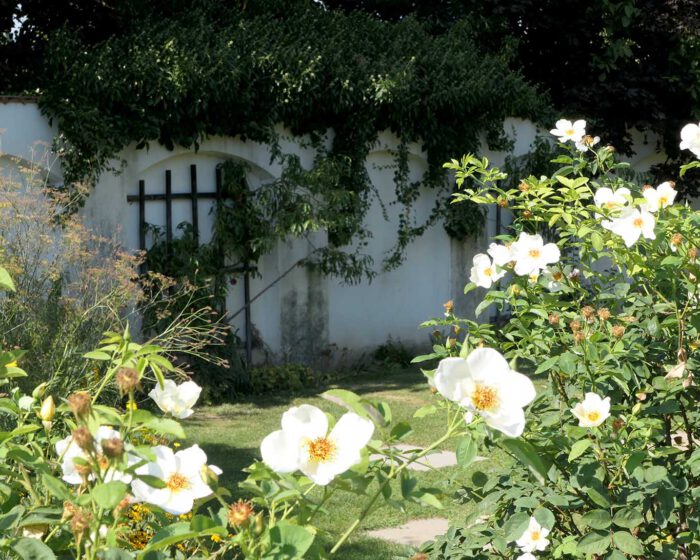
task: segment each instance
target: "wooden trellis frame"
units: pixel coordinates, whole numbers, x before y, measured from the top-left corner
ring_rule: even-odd
[[[189,192],[173,192],[171,169],[165,169],[165,192],[161,194],[145,194],[145,180],[138,180],[138,195],[127,195],[127,203],[138,203],[139,217],[139,249],[147,252],[146,241],[147,224],[145,216],[146,202],[165,202],[166,243],[169,247],[173,239],[172,204],[174,200],[189,200],[191,209],[191,222],[196,243],[199,243],[199,233],[198,204],[200,200],[214,200],[218,202],[224,198],[222,191],[223,181],[222,169],[217,165],[215,173],[215,191],[199,192],[196,164],[190,164],[190,183]],[[250,273],[255,270],[247,262],[241,267],[224,267],[225,272],[244,272],[244,294],[246,362],[252,364],[252,329],[250,287]],[[146,272],[145,263],[141,270],[142,274]]]

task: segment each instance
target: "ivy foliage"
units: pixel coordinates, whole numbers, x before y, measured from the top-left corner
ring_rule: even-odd
[[[425,24],[412,17],[388,23],[362,13],[345,14],[308,2],[262,2],[253,8],[217,2],[189,3],[187,10],[171,12],[168,18],[146,13],[140,23],[93,44],[77,29],[65,28],[53,33],[46,47],[41,109],[56,121],[62,134],[62,153],[69,179],[93,178],[110,166],[121,149],[135,142],[140,148],[157,141],[169,148],[178,145],[195,148],[209,135],[237,136],[273,145],[276,156],[289,163],[280,149],[280,123],[295,135],[307,135],[317,154],[313,170],[291,170],[329,188],[313,196],[336,217],[329,225],[329,250],[368,238],[362,221],[377,191],[366,173],[365,161],[382,130],[392,130],[401,142],[396,154],[395,200],[383,202],[402,207],[396,246],[383,262],[388,268],[401,264],[405,247],[444,213],[449,190],[440,163],[455,153],[476,149],[485,137],[492,145],[503,147],[502,122],[509,115],[536,119],[548,109],[541,96],[508,66],[513,52],[509,42],[492,49],[481,49],[475,29],[466,19],[436,37]],[[423,188],[438,189],[440,201],[427,221],[417,221],[410,209]],[[426,152],[429,166],[421,180],[409,181],[407,145],[418,141]],[[337,253],[319,264],[332,272]],[[332,141],[324,142],[330,129]]]

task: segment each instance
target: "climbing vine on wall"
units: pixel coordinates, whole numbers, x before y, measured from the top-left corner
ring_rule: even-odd
[[[114,157],[128,144],[196,147],[208,135],[236,136],[267,143],[285,164],[286,180],[274,183],[263,196],[282,204],[320,205],[328,214],[315,217],[328,232],[329,245],[318,252],[318,265],[328,273],[344,272],[347,265],[367,269],[372,263],[357,251],[371,234],[363,226],[363,219],[377,191],[366,173],[365,161],[382,130],[391,129],[402,141],[396,155],[395,199],[382,202],[402,208],[396,244],[383,263],[387,269],[401,264],[406,245],[444,215],[449,191],[441,163],[455,154],[477,149],[483,140],[503,146],[502,123],[505,116],[539,117],[547,108],[540,95],[509,67],[512,49],[506,44],[493,51],[481,49],[467,20],[452,27],[448,32],[434,37],[422,23],[409,17],[396,23],[381,22],[365,14],[346,14],[319,9],[315,3],[269,4],[268,9],[253,10],[212,2],[164,18],[152,17],[125,32],[88,47],[77,32],[65,28],[51,36],[45,58],[45,85],[40,98],[41,108],[59,124],[64,163],[69,180],[94,179],[114,162]],[[312,170],[303,168],[280,149],[279,123],[296,135],[306,135],[317,154]],[[427,154],[428,169],[420,180],[410,180],[407,172],[406,145],[419,141]],[[436,190],[439,200],[429,218],[418,221],[411,208],[424,188]],[[304,180],[316,186],[296,195],[284,186]],[[302,212],[292,218],[302,231],[308,217]],[[276,224],[261,225],[272,239]],[[482,215],[476,211],[470,218],[478,225]]]

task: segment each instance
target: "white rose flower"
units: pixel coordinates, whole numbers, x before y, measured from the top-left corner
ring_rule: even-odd
[[[499,271],[496,266],[486,254],[481,253],[473,256],[473,265],[470,272],[470,281],[479,286],[488,289],[497,281],[505,275],[505,271],[501,270]]]
[[[516,540],[516,544],[523,552],[530,553],[534,551],[541,551],[545,550],[549,543],[548,539],[546,538],[550,531],[548,529],[541,526],[534,517],[531,516],[528,527],[520,538]]]
[[[192,381],[186,381],[178,386],[172,379],[165,379],[162,389],[158,383],[148,394],[153,399],[162,411],[179,419],[187,418],[193,414],[192,408],[200,396],[202,388]]]
[[[534,386],[529,378],[510,369],[507,361],[498,351],[488,348],[480,348],[472,351],[466,358],[452,357],[444,359],[440,362],[435,377],[436,388],[447,399],[458,403],[469,410],[482,416],[487,424],[511,437],[518,437],[523,433],[525,422],[524,407],[534,400],[536,394]]]
[[[61,458],[62,479],[69,484],[78,485],[83,483],[83,478],[78,470],[78,466],[74,460],[78,458],[86,460],[91,460],[86,452],[77,445],[71,435],[55,443],[56,454]],[[93,435],[95,448],[98,457],[103,455],[101,444],[104,440],[117,438],[121,439],[120,433],[112,428],[107,426],[100,426],[95,434]],[[116,481],[120,481],[127,484],[131,482],[132,476],[126,473],[120,471],[113,466],[107,466],[103,473],[103,479],[105,482]],[[127,461],[130,466],[138,462],[138,458],[130,454],[127,454]],[[91,474],[88,480],[95,480],[95,475]]]
[[[646,201],[646,209],[650,212],[656,212],[661,208],[665,208],[673,204],[673,203],[678,192],[673,187],[670,182],[663,182],[656,188],[647,188],[642,193]]]
[[[580,141],[585,135],[586,120],[578,120],[572,123],[570,120],[560,119],[555,124],[555,129],[550,130],[551,134],[557,137],[560,142],[571,141],[575,143]]]
[[[619,188],[615,191],[607,187],[602,187],[597,189],[594,196],[594,204],[600,208],[612,211],[621,209],[627,205],[628,201],[627,197],[631,196],[631,192],[625,187]]]
[[[504,266],[513,260],[512,257],[510,248],[506,246],[495,243],[491,243],[488,248],[487,252],[491,257],[495,265],[502,267]]]
[[[609,229],[614,233],[621,236],[628,248],[635,244],[642,234],[646,239],[655,239],[654,226],[655,228],[655,221],[652,215],[646,208],[640,207],[640,209],[627,208],[620,216],[611,221]]]
[[[560,258],[560,251],[556,244],[552,243],[544,244],[542,237],[538,234],[532,235],[522,232],[517,241],[512,244],[511,249],[512,258],[515,260],[515,273],[521,276],[528,276],[546,268],[547,264],[552,264],[558,262]]]
[[[590,392],[585,395],[584,400],[576,405],[571,411],[575,417],[579,420],[579,427],[596,427],[601,425],[610,415],[610,397],[603,399],[595,393]]]
[[[700,126],[697,124],[692,123],[685,125],[681,131],[681,138],[680,149],[684,150],[687,149],[694,153],[695,155],[700,157]]]
[[[283,414],[281,422],[282,429],[269,434],[261,443],[262,460],[273,470],[279,473],[289,473],[299,470],[317,484],[324,486],[330,483],[333,479],[361,461],[361,451],[370,440],[374,431],[374,423],[351,412],[345,413],[328,434],[328,420],[324,412],[314,406],[302,405],[298,407],[293,407]]]
[[[527,552],[519,556],[518,557],[516,560],[536,560],[536,557],[531,553]]]
[[[600,142],[600,137],[598,136],[593,137],[589,136],[585,136],[580,140],[575,142],[576,148],[580,151],[586,151],[596,145]]]
[[[552,293],[557,293],[561,291],[563,287],[562,282],[564,275],[561,271],[553,271],[546,269],[543,274],[545,280],[547,284],[547,289]]]
[[[212,494],[212,490],[206,483],[202,477],[202,473],[207,466],[207,456],[197,444],[175,453],[168,447],[160,445],[153,448],[156,460],[138,468],[136,473],[140,475],[150,475],[158,478],[165,483],[165,488],[155,488],[138,479],[133,480],[131,484],[135,499],[154,505],[173,515],[182,515],[191,511],[195,500],[206,497]]]

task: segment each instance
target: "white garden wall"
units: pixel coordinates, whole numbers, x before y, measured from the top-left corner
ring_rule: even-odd
[[[469,315],[477,302],[475,294],[463,295],[472,256],[487,246],[489,236],[495,234],[495,214],[489,213],[485,235],[465,243],[452,241],[438,224],[408,248],[404,265],[397,270],[381,274],[372,282],[349,286],[301,267],[296,268],[252,305],[252,321],[262,346],[256,352],[257,359],[296,360],[332,365],[360,357],[391,337],[410,346],[428,346],[430,333],[417,327],[423,320],[442,314],[444,302],[453,298],[460,313]],[[181,148],[169,151],[154,143],[147,150],[128,147],[119,156],[127,163],[120,174],[104,173],[83,210],[84,217],[95,228],[104,233],[118,231],[125,247],[136,250],[139,245],[137,204],[127,204],[127,195],[138,195],[138,181],[145,180],[146,193],[163,193],[165,169],[172,170],[173,193],[189,191],[189,165],[197,164],[199,192],[214,191],[215,165],[228,158],[237,158],[248,163],[251,169],[249,181],[253,188],[280,175],[280,165],[270,164],[270,153],[265,145],[233,138],[212,137],[202,143],[198,152]],[[397,146],[397,138],[385,132],[368,158],[367,169],[389,212],[390,220],[385,220],[379,204],[375,202],[367,216],[366,223],[373,236],[368,249],[378,267],[395,240],[398,208],[389,204],[393,199],[393,157],[390,151]],[[39,140],[39,149],[44,151],[56,132],[34,104],[8,101],[0,105],[1,148],[6,172],[12,168],[10,158],[37,159],[33,153]],[[251,295],[256,295],[296,262],[314,249],[305,239],[282,243],[259,263],[260,277],[252,281]],[[514,154],[526,153],[537,132],[531,123],[510,118],[505,124],[505,130],[515,141]],[[644,144],[640,135],[638,155],[632,162],[638,169],[660,160],[653,143]],[[151,202],[146,204],[146,222],[161,226],[165,225],[165,203]],[[211,204],[199,201],[199,219],[202,242],[209,238],[211,225]],[[296,139],[288,138],[283,145],[284,151],[298,154],[307,166],[314,154]],[[418,178],[426,166],[425,154],[415,144],[411,149],[410,165],[413,178]],[[243,307],[243,282],[230,287],[227,305],[232,312]],[[190,202],[182,200],[173,202],[173,225],[190,219]],[[433,206],[432,193],[427,193],[416,205],[414,212],[417,221],[427,216]],[[483,152],[495,165],[502,164],[506,154]],[[318,233],[311,240],[316,247],[324,244],[324,234]],[[243,337],[243,313],[233,321]],[[52,181],[60,181],[60,169],[51,169]]]

